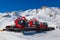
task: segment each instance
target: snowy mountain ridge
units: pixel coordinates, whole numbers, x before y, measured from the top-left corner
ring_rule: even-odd
[[[46,22],[49,24],[50,27],[51,25],[55,27],[60,25],[59,21],[60,21],[60,13],[60,9],[56,7],[46,7],[42,8],[36,9],[31,9],[24,11],[16,11],[5,13],[0,13],[0,24],[3,24],[5,28],[6,25],[10,25],[14,24],[14,21],[17,17],[24,16],[28,18],[26,19],[30,19],[34,17],[35,18],[39,20],[39,21]],[[0,25],[1,28],[3,26],[1,25]],[[6,23],[6,24],[5,25],[5,23]],[[59,20],[58,20],[58,19],[59,19]]]
[[[24,11],[16,11],[5,13],[0,13],[0,29],[2,29],[6,27],[4,26],[10,25],[14,25],[14,21],[17,17],[24,16],[28,19],[36,18],[38,20],[42,22],[47,22],[49,24],[47,25],[53,27],[54,26],[56,28],[56,26],[60,27],[60,9],[56,7],[42,7],[44,8],[35,9],[31,9]],[[33,35],[23,35],[22,32],[16,33],[18,32],[12,32],[6,31],[0,32],[0,40],[60,40],[60,29],[57,29],[52,31],[45,32],[39,33],[37,33]],[[7,36],[7,34],[8,34],[8,35]],[[33,39],[33,37],[34,37],[34,38]]]

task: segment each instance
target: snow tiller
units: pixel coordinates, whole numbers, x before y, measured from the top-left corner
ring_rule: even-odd
[[[22,17],[18,18],[14,21],[15,25],[14,26],[12,25],[6,26],[6,30],[9,31],[21,32],[22,31],[37,31],[35,32],[47,31],[54,30],[54,28],[52,27],[48,27],[48,24],[46,22],[42,22],[36,21],[38,20],[34,18],[28,21],[25,17]]]

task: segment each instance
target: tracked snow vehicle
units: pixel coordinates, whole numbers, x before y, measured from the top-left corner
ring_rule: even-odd
[[[48,27],[48,24],[45,22],[40,22],[36,19],[34,18],[28,21],[25,17],[21,17],[19,18],[18,18],[14,21],[15,25],[14,26],[12,25],[6,26],[6,30],[9,31],[21,32],[22,31],[37,31],[35,32],[47,31],[54,30],[54,28],[52,27]]]

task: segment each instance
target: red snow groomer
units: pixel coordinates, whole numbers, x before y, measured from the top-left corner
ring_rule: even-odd
[[[19,17],[21,18],[18,18],[14,21],[15,25],[14,26],[12,25],[6,26],[6,30],[9,31],[14,31],[18,32],[25,31],[34,31],[38,32],[45,31],[54,30],[54,28],[52,27],[48,27],[48,24],[45,22],[40,22],[36,19],[34,18],[30,20],[28,20],[24,17]]]

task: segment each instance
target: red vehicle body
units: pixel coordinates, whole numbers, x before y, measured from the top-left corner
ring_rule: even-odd
[[[27,25],[33,28],[34,28],[38,27],[33,23],[39,22],[34,18],[32,19],[28,22],[26,21],[28,21],[25,17],[21,17],[19,18],[14,21],[17,28],[25,28],[25,26],[24,25],[20,25],[24,23],[23,22],[20,24],[19,25],[19,21],[25,20],[28,24]],[[44,26],[42,22],[39,23],[39,28],[47,28],[45,25]]]

